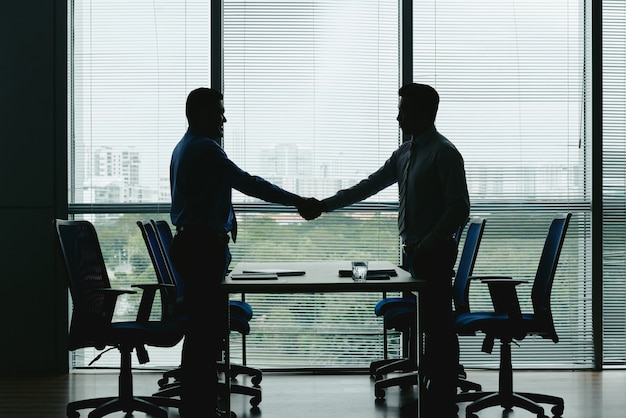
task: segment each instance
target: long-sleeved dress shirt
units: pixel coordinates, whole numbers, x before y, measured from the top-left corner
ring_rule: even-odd
[[[232,209],[232,188],[261,200],[293,207],[300,198],[260,177],[251,175],[232,162],[218,143],[193,127],[189,127],[185,134],[173,150],[170,166],[170,180],[172,204],[170,214],[172,223],[177,226],[189,225],[206,227],[217,232],[229,232],[233,228],[234,216]]]
[[[463,159],[456,147],[433,127],[401,145],[378,170],[352,187],[339,191],[333,196],[323,200],[328,212],[363,200],[397,182],[404,182],[403,175],[410,154],[411,141],[415,143],[412,159],[406,179],[406,212],[407,220],[405,232],[401,234],[402,242],[407,245],[419,244],[426,247],[448,239],[465,223],[469,214],[470,204]]]

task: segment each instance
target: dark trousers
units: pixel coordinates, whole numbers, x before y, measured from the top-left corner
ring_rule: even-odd
[[[436,411],[437,415],[432,415],[444,417],[456,415],[456,406],[455,399],[456,391],[457,369],[459,362],[458,340],[454,328],[452,301],[452,280],[458,248],[454,241],[450,240],[426,250],[419,250],[407,255],[407,266],[414,277],[426,280],[426,285],[420,292],[420,317],[425,335],[424,348],[424,356],[420,365],[420,372],[427,381],[427,388],[424,392],[422,411],[431,412]]]
[[[184,296],[181,309],[184,314],[185,336],[182,353],[181,366],[181,399],[185,416],[207,416],[214,413],[217,406],[218,382],[217,366],[216,362],[221,355],[224,339],[227,335],[226,322],[226,300],[220,288],[220,284],[225,277],[231,257],[225,235],[210,234],[205,231],[186,231],[177,232],[172,242],[171,253],[172,262],[184,283]]]

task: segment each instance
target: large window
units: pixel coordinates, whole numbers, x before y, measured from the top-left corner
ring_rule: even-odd
[[[626,216],[626,39],[626,3],[618,0],[604,0],[603,5],[603,90],[603,161],[603,263],[603,360],[606,365],[623,366],[626,362],[626,276],[626,236],[625,232]]]
[[[223,28],[211,28],[210,1],[73,0],[71,11],[70,76],[71,148],[70,213],[95,221],[115,284],[121,285],[154,278],[135,220],[151,218],[168,219],[169,199],[168,167],[171,150],[185,130],[184,101],[191,88],[210,85],[212,70],[222,75],[226,112],[224,147],[228,155],[243,168],[304,196],[324,197],[353,184],[379,167],[398,145],[400,136],[396,120],[401,62],[402,31],[399,4],[384,0],[322,1],[223,1]],[[592,367],[592,351],[590,255],[591,233],[588,38],[586,5],[583,0],[502,1],[418,0],[413,1],[413,80],[434,85],[442,96],[437,128],[458,146],[465,159],[473,214],[488,219],[475,274],[506,274],[532,281],[550,219],[556,212],[571,211],[574,215],[563,252],[553,296],[559,344],[529,338],[515,357],[521,367]],[[372,313],[380,294],[335,294],[331,295],[244,295],[256,311],[246,343],[247,363],[264,367],[364,367],[383,354],[383,322]],[[396,222],[397,188],[393,186],[359,204],[306,223],[292,210],[234,193],[240,230],[232,261],[355,259],[401,261]],[[480,353],[481,337],[462,339],[465,366],[495,366],[499,356]],[[218,70],[210,61],[212,29],[223,34],[223,60]],[[151,365],[178,365],[180,353],[172,349],[153,354]],[[488,303],[485,289],[476,288],[472,303],[478,308]],[[391,356],[399,353],[399,337],[394,334],[390,340]],[[133,315],[132,299],[119,314]],[[529,288],[522,290],[522,300],[529,298]]]
[[[476,275],[504,274],[532,281],[551,216],[556,212],[571,211],[573,215],[554,285],[553,304],[559,344],[533,337],[521,343],[514,357],[517,366],[588,367],[592,365],[590,238],[591,228],[589,92],[591,86],[587,70],[589,56],[585,2],[578,0],[505,1],[415,0],[413,4],[413,79],[436,86],[441,96],[437,127],[455,143],[465,158],[473,214],[487,217],[486,229],[475,267]],[[462,359],[465,365],[490,366],[498,357],[480,352],[481,337],[462,338]],[[491,309],[488,292],[478,284],[472,284],[472,309]],[[519,289],[522,301],[529,301],[530,285]],[[524,308],[533,311],[529,303]]]

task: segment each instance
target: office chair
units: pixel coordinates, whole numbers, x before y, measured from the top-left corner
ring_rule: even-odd
[[[515,286],[527,282],[509,277],[472,277],[488,285],[490,294],[494,308],[493,312],[468,312],[460,314],[456,317],[456,330],[459,335],[475,335],[477,331],[485,334],[482,351],[491,353],[495,339],[500,341],[499,387],[497,391],[463,393],[457,394],[457,402],[472,402],[466,406],[466,417],[477,418],[476,412],[492,406],[499,405],[508,411],[517,406],[535,414],[540,418],[546,418],[543,407],[539,404],[544,403],[553,405],[551,412],[557,417],[562,415],[564,410],[564,402],[562,398],[549,395],[513,391],[513,378],[511,344],[532,335],[558,342],[551,309],[551,291],[562,247],[572,213],[555,216],[551,222],[538,265],[531,292],[533,313],[522,313],[520,307]]]
[[[406,322],[402,320],[403,316],[393,315],[393,321],[384,321],[386,330],[395,329],[402,333],[402,345],[403,349],[402,358],[388,358],[372,361],[369,368],[370,376],[379,381],[386,374],[396,372],[411,372],[416,370],[417,366],[416,359],[410,355],[409,347],[416,344],[416,341],[411,341],[412,334],[411,327],[414,322],[410,317]],[[375,316],[382,317],[389,311],[396,308],[413,308],[416,304],[416,300],[414,295],[410,294],[409,295],[398,297],[387,297],[380,300],[376,305],[374,309]],[[465,226],[465,224],[454,233],[454,239],[458,245],[461,235]]]
[[[170,303],[167,293],[163,291],[167,286],[157,284],[135,285],[143,291],[136,321],[112,322],[113,315],[118,295],[137,293],[133,290],[115,289],[111,287],[100,245],[95,229],[88,220],[67,220],[55,219],[53,223],[56,237],[67,275],[69,288],[72,300],[72,314],[68,340],[69,350],[73,351],[80,348],[91,347],[102,350],[108,347],[117,348],[120,354],[120,365],[118,395],[114,396],[80,400],[68,403],[67,408],[67,416],[72,418],[79,417],[79,409],[94,409],[89,414],[89,418],[97,418],[120,411],[130,414],[134,411],[141,411],[151,416],[167,418],[168,414],[165,407],[178,407],[181,400],[156,396],[136,396],[133,392],[132,365],[132,354],[135,350],[140,363],[147,363],[149,359],[145,346],[172,347],[182,339],[182,331],[178,322],[166,315],[157,321],[149,320],[153,300],[157,290],[162,290],[161,295],[166,304]]]
[[[169,259],[169,248],[172,238],[171,229],[166,221],[157,221],[152,220],[148,222],[136,221],[145,242],[157,275],[159,282],[173,284],[177,290],[176,301],[181,301],[183,296],[183,282],[178,276]],[[252,377],[251,381],[254,387],[235,384],[231,384],[231,392],[251,396],[250,403],[253,407],[257,407],[262,399],[261,390],[258,386],[262,377],[262,373],[259,369],[238,365],[231,365],[231,376],[233,380],[240,374],[247,374]],[[252,307],[244,301],[231,300],[229,304],[230,314],[230,329],[244,335],[248,335],[250,331],[249,322],[253,315]],[[180,367],[165,372],[158,382],[160,389],[153,395],[162,396],[178,396],[180,392]],[[220,384],[219,389],[225,394],[226,384]],[[224,366],[224,362],[218,362],[218,370]]]
[[[413,335],[417,326],[416,322],[417,318],[416,303],[414,299],[398,300],[395,306],[386,308],[382,313],[386,329],[399,329],[410,333],[409,348],[410,355],[408,359],[413,365],[414,369],[396,376],[383,379],[380,372],[390,367],[385,365],[375,371],[377,378],[375,384],[375,395],[377,399],[385,398],[385,388],[398,385],[402,388],[417,384],[417,379],[421,378],[426,384],[428,379],[427,370],[417,371],[417,335]],[[475,218],[470,221],[467,230],[466,237],[455,276],[453,287],[453,297],[455,309],[454,314],[457,315],[470,305],[467,301],[468,295],[469,278],[473,270],[481,241],[486,222],[485,218]],[[467,380],[463,366],[459,364],[457,386],[463,393],[472,390],[477,391],[482,389],[481,385]],[[396,366],[392,362],[391,367]]]
[[[229,300],[230,308],[231,322],[230,326],[232,331],[238,332],[244,336],[250,333],[249,322],[253,316],[253,309],[250,304],[240,300]],[[181,279],[176,279],[177,275],[170,258],[169,253],[170,247],[173,237],[171,228],[167,221],[163,220],[150,220],[155,229],[167,261],[167,265],[170,267],[172,276],[180,283]],[[251,377],[251,382],[254,386],[258,386],[262,380],[262,370],[255,368],[231,363],[231,371],[230,369],[231,378],[234,379],[239,375],[246,375]]]

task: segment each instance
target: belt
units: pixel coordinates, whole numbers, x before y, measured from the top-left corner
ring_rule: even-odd
[[[419,243],[415,243],[413,244],[403,244],[402,246],[403,252],[407,255],[413,255],[418,252],[419,247]],[[454,237],[451,236],[448,240],[441,243],[442,244],[455,241]]]
[[[223,241],[227,243],[231,240],[227,232],[217,231],[207,226],[195,225],[184,225],[180,226],[176,226],[176,232],[185,232],[202,234],[207,236],[214,237]]]

